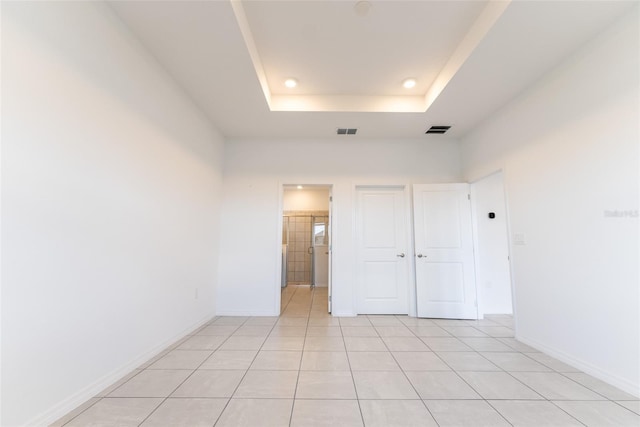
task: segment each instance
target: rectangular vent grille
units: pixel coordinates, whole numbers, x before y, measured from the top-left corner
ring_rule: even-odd
[[[432,126],[424,133],[429,134],[443,134],[448,131],[451,127],[452,126]]]
[[[355,128],[338,128],[337,130],[337,134],[340,135],[355,135],[357,131],[357,129]]]

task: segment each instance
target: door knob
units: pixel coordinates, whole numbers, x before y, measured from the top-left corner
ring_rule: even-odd
[[[425,255],[419,254],[418,253],[417,257],[420,258],[427,257]]]
[[[397,257],[404,258],[405,256],[405,254],[403,253],[399,254],[398,253]]]

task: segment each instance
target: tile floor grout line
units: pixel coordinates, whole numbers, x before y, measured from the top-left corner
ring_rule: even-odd
[[[140,426],[156,412],[160,406],[162,406],[170,397],[174,393],[190,378],[194,375],[197,370],[214,354],[217,349],[221,347],[237,330],[247,322],[248,318],[236,327],[236,328],[216,349],[216,350],[212,350],[210,355],[203,360],[192,372],[165,397],[164,397],[161,402],[137,425]],[[145,370],[152,370],[149,365]],[[215,323],[216,318],[212,323]],[[176,349],[170,350],[175,351]]]
[[[291,426],[293,419],[293,413],[295,408],[297,391],[301,370],[302,363],[304,356],[304,352],[309,325],[310,311],[309,312],[309,318],[307,318],[307,325],[305,328],[305,333],[302,348],[301,355],[298,367],[298,372],[294,389],[294,394],[292,402],[291,409],[289,417],[289,426]],[[311,295],[311,306],[312,306],[314,295],[315,293],[313,289],[310,289]],[[300,288],[297,288],[294,294],[298,292]]]
[[[339,319],[339,323],[341,326],[341,335],[343,343],[345,350],[345,354],[347,361],[351,377],[357,404],[363,426],[366,425],[362,411],[362,408],[360,403],[360,399],[357,388],[349,354],[346,343],[344,335],[342,329],[341,321]],[[357,314],[356,317],[357,319]]]

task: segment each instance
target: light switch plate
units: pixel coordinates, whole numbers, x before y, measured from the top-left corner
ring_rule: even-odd
[[[514,233],[513,241],[515,245],[525,245],[526,243],[525,233]]]

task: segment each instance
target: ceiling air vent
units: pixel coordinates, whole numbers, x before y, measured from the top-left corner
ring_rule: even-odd
[[[338,128],[337,130],[337,134],[340,135],[355,135],[357,131],[357,129],[355,128]]]
[[[429,134],[443,134],[448,131],[451,127],[452,126],[432,126],[424,133]]]

